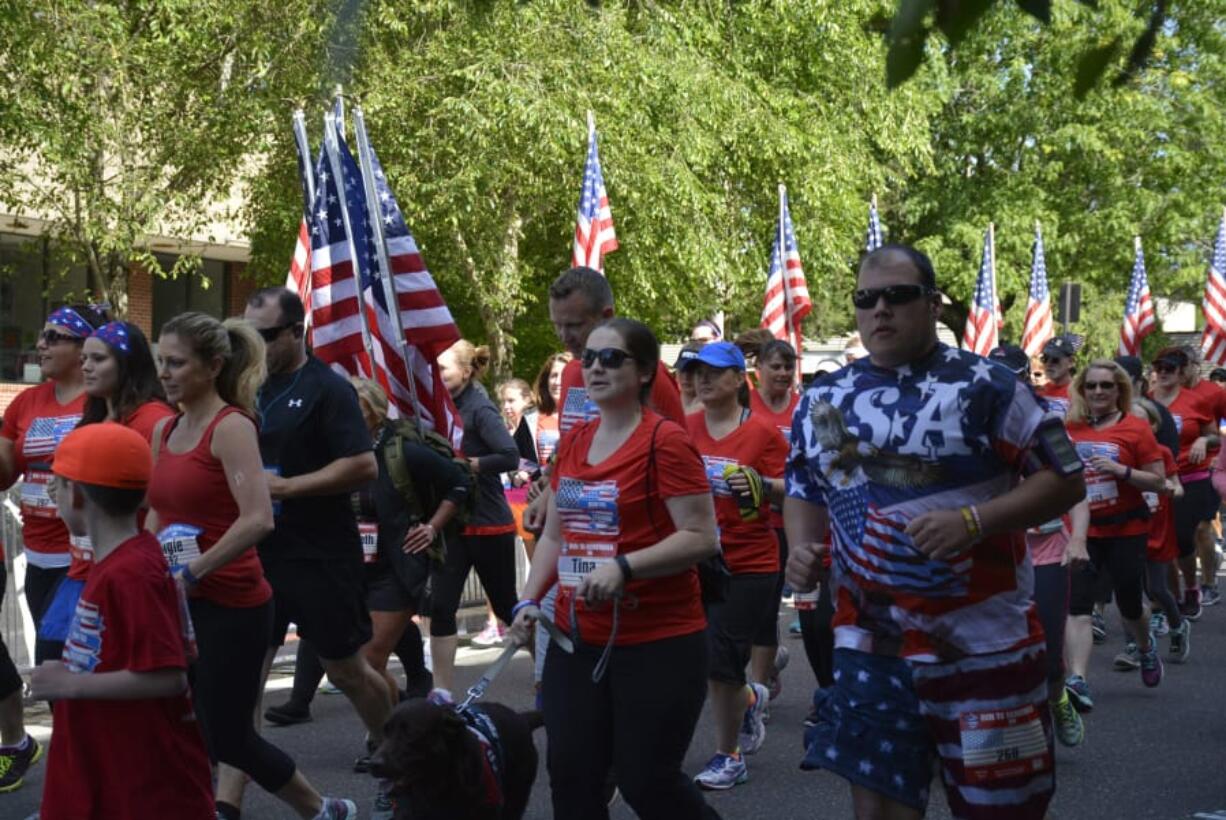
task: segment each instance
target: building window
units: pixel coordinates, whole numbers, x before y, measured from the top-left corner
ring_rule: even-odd
[[[155,275],[153,279],[152,297],[153,341],[155,341],[161,327],[174,316],[189,311],[203,312],[220,319],[225,319],[227,307],[227,264],[223,261],[204,259],[200,269],[192,274],[171,279]],[[163,270],[171,270],[177,257],[157,253],[157,258]]]

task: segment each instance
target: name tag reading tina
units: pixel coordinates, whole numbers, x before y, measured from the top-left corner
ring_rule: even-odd
[[[558,561],[558,584],[573,589],[577,587],[585,577],[601,565],[612,562],[617,554],[617,545],[612,543],[584,542],[564,542]]]

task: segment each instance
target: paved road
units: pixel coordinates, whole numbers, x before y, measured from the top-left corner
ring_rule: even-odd
[[[1208,609],[1194,630],[1192,659],[1186,666],[1168,666],[1167,678],[1157,690],[1144,689],[1137,673],[1115,673],[1109,664],[1121,641],[1118,621],[1112,621],[1112,643],[1095,649],[1091,677],[1098,708],[1088,719],[1086,744],[1073,750],[1057,747],[1058,790],[1049,816],[1055,820],[1138,819],[1183,820],[1197,815],[1226,818],[1226,661],[1226,605]],[[750,761],[750,782],[729,792],[711,795],[710,800],[724,818],[842,818],[852,816],[845,783],[826,773],[798,771],[803,719],[813,683],[798,640],[789,640],[794,661],[785,672],[785,692],[773,705],[766,747]],[[321,791],[360,798],[365,818],[374,791],[371,779],[351,773],[350,765],[361,747],[361,728],[342,695],[319,695],[314,706],[314,722],[296,727],[268,729],[268,736],[288,751]],[[490,697],[522,709],[531,704],[531,664],[523,652],[491,689]],[[39,763],[20,792],[0,796],[0,818],[23,818],[36,810],[43,783],[43,765]],[[291,820],[295,815],[255,787],[250,789],[244,816],[261,820]],[[461,681],[467,686],[496,655],[497,650],[460,651]],[[714,735],[704,717],[687,761],[688,771],[696,772],[710,754]],[[543,770],[538,776],[528,817],[534,820],[550,819],[547,776]],[[267,702],[281,702],[288,680],[271,681]],[[929,816],[942,819],[949,816],[937,789]],[[629,820],[634,814],[623,805],[612,811],[613,820]],[[30,712],[41,732],[49,730],[45,713]],[[543,753],[544,735],[536,737]]]

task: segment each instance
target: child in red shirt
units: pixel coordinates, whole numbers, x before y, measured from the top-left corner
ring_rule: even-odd
[[[76,429],[62,440],[54,464],[54,489],[59,515],[72,533],[91,537],[95,561],[76,608],[61,661],[47,661],[35,669],[30,680],[34,697],[54,701],[54,722],[40,820],[120,820],[124,818],[164,817],[210,820],[215,817],[209,761],[188,693],[186,670],[192,640],[184,599],[171,577],[155,536],[138,528],[136,519],[152,467],[151,449],[141,434],[110,421]]]

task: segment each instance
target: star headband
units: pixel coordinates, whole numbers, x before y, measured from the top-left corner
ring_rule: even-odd
[[[57,325],[68,329],[72,334],[82,338],[89,336],[93,330],[92,326],[70,307],[65,306],[54,311],[47,317],[47,323]]]
[[[130,353],[130,343],[127,329],[122,322],[112,321],[95,330],[91,335],[102,340],[111,347],[120,351],[125,354]]]

